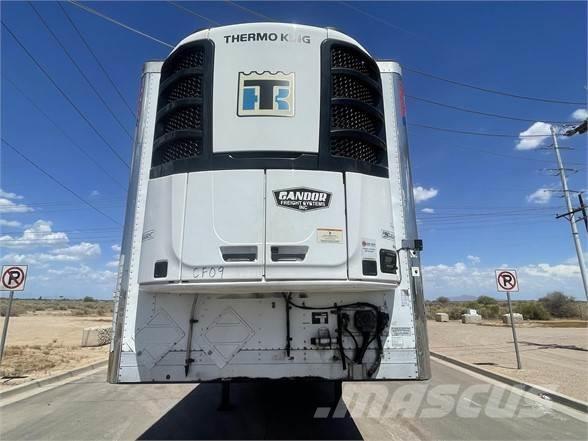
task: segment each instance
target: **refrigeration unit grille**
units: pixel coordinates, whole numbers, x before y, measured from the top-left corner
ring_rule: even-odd
[[[188,166],[187,161],[197,161],[203,153],[210,137],[211,92],[213,47],[210,42],[204,40],[183,45],[169,56],[162,66],[157,111],[152,162],[152,175],[158,176],[179,171]]]
[[[384,176],[388,175],[387,164],[386,143],[381,84],[381,80],[377,64],[370,56],[359,48],[349,44],[328,39],[323,50],[323,59],[328,59],[328,65],[323,68],[328,75],[323,80],[324,95],[323,106],[327,107],[323,113],[329,116],[323,119],[323,132],[321,149],[328,152],[330,159],[330,168],[360,172]]]

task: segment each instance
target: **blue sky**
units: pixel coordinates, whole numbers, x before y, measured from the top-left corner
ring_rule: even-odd
[[[560,195],[540,189],[559,188],[559,178],[544,170],[555,167],[553,152],[539,149],[550,142],[539,138],[516,138],[522,132],[545,134],[544,121],[569,121],[586,117],[585,105],[558,104],[512,98],[447,83],[409,71],[404,71],[409,123],[466,131],[509,134],[513,137],[476,136],[409,126],[414,181],[418,187],[420,230],[425,246],[423,257],[426,297],[494,294],[493,268],[505,265],[521,270],[521,298],[536,298],[555,288],[583,299],[578,268],[567,222],[553,217],[564,210]],[[281,21],[334,27],[358,39],[376,58],[395,59],[407,68],[482,87],[522,95],[576,102],[586,102],[586,2],[541,2],[371,3],[309,2],[240,2],[252,12],[226,2],[183,2],[183,6],[222,24],[264,20],[255,12]],[[1,212],[0,257],[3,263],[27,262],[32,266],[25,296],[109,297],[114,288],[121,227],[78,200],[2,144],[0,208]],[[128,169],[49,82],[2,27],[2,137],[82,197],[122,225]],[[123,159],[130,161],[131,139],[119,124],[132,134],[135,118],[102,72],[56,3],[33,4],[97,89],[119,121],[112,117],[26,2],[2,2],[2,19]],[[62,5],[108,72],[133,110],[137,99],[142,62],[164,58],[170,49],[66,3]],[[87,2],[90,7],[173,45],[195,30],[207,26],[207,22],[164,2]],[[571,189],[586,190],[586,135],[560,140],[573,150],[563,152],[567,166],[581,170],[570,178]],[[419,98],[479,111],[513,116],[530,121],[515,121],[462,112],[422,102]],[[586,231],[579,225],[586,249]],[[84,149],[94,162],[85,157],[77,148]]]

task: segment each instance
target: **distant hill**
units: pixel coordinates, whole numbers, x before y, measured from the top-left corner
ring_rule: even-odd
[[[476,296],[464,295],[460,295],[462,296],[450,297],[449,296],[449,300],[453,302],[458,302],[473,301],[477,300],[477,297]]]

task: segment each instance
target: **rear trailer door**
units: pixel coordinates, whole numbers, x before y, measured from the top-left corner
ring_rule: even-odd
[[[268,170],[266,190],[266,243],[265,272],[267,280],[290,279],[347,279],[347,256],[345,222],[345,193],[342,173],[318,171],[286,170]]]
[[[223,170],[219,171],[188,173],[182,259],[182,280],[194,282],[206,282],[239,280],[262,280],[264,258],[263,251],[264,219],[264,170]]]

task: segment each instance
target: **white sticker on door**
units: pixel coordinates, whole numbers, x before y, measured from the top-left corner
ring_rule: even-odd
[[[333,243],[343,243],[343,230],[334,228],[317,228],[317,238],[318,242]]]
[[[362,259],[376,259],[377,257],[377,251],[376,240],[374,239],[362,239],[361,246],[362,244]]]

